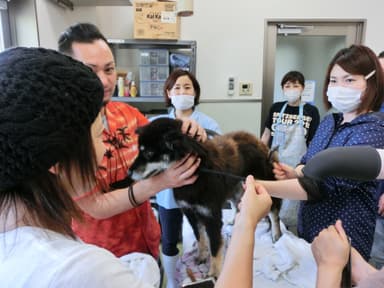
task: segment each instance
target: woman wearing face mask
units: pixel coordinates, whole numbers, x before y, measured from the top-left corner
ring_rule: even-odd
[[[168,114],[155,117],[149,120],[153,120],[160,117],[167,117],[175,119],[188,118],[192,118],[204,128],[220,133],[219,125],[214,119],[201,112],[197,111],[196,107],[199,103],[200,95],[200,85],[194,76],[187,71],[178,69],[173,71],[166,80],[163,90],[166,106],[171,107]],[[178,252],[177,244],[181,235],[182,221],[182,213],[175,201],[172,189],[166,189],[157,194],[156,198],[159,209],[159,216],[162,229],[161,233],[162,251],[162,262],[167,279],[167,288],[178,287],[175,279],[176,265],[178,258]]]
[[[261,140],[272,149],[277,149],[280,162],[291,166],[295,166],[300,163],[301,157],[307,152],[307,147],[314,135],[319,124],[320,117],[318,110],[315,106],[301,102],[301,95],[304,89],[305,81],[303,74],[297,71],[290,71],[282,77],[281,85],[286,101],[274,103],[271,108],[265,124],[265,128]],[[296,234],[297,218],[297,213],[299,202],[292,200],[283,200],[282,206],[280,212],[280,217],[289,230]]]
[[[327,115],[322,121],[303,158],[300,165],[295,168],[280,163],[275,165],[275,178],[280,179],[295,178],[302,174],[301,170],[307,162],[319,152],[330,147],[336,147],[360,145],[366,145],[378,148],[384,148],[384,122],[378,114],[372,112],[378,111],[384,99],[384,76],[379,61],[371,49],[361,45],[352,45],[351,47],[340,50],[334,57],[328,67],[323,94],[324,103],[327,108],[335,108],[341,112]],[[301,202],[298,219],[298,228],[299,236],[311,243],[321,230],[335,223],[337,219],[341,219],[346,233],[351,239],[353,247],[367,260],[372,246],[376,219],[377,207],[374,197],[377,187],[377,181],[365,181],[353,180],[342,177],[327,177],[322,181],[318,183],[320,194],[315,195],[310,191],[303,193],[298,190],[288,194],[286,190],[289,184],[287,181],[264,182],[268,191],[272,196],[305,200]]]

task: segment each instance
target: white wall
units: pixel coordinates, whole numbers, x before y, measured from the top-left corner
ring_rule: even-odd
[[[59,6],[49,0],[36,0],[37,11],[37,19],[39,30],[39,40],[40,46],[53,49],[57,49],[57,41],[61,32],[62,32],[70,25],[74,23],[84,21],[93,23],[97,25],[96,7],[76,7],[73,11]]]
[[[266,20],[279,19],[367,19],[365,44],[370,46],[376,53],[384,49],[384,38],[381,31],[384,26],[384,19],[381,12],[384,8],[384,2],[380,0],[373,0],[363,3],[359,0],[320,0],[316,1],[300,0],[285,1],[281,0],[266,0],[262,1],[248,0],[229,1],[225,0],[194,0],[194,16],[182,18],[181,25],[181,40],[197,40],[197,77],[202,87],[202,99],[212,99],[207,103],[202,103],[200,109],[215,117],[222,126],[223,131],[238,129],[246,129],[259,135],[261,102],[256,100],[262,98],[262,84],[264,33]],[[76,7],[73,12],[59,8],[47,0],[37,0],[37,6],[40,41],[41,46],[54,48],[59,33],[68,25],[76,21],[87,21],[97,24],[108,38],[131,38],[133,28],[132,7]],[[226,92],[228,76],[235,76],[238,81],[253,82],[254,93],[249,102],[228,102],[229,98],[235,100],[239,96],[228,97]]]
[[[36,8],[34,0],[26,0],[22,1],[13,1],[8,4],[8,8],[10,12],[9,20],[10,20],[11,33],[15,43],[18,43],[18,46],[33,47],[38,46],[38,31],[37,20],[35,10]]]

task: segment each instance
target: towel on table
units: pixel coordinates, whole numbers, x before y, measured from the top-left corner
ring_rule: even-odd
[[[266,221],[261,221],[258,226],[255,233],[254,264],[253,271],[255,275],[262,275],[267,278],[276,281],[283,279],[296,287],[311,288],[315,287],[316,279],[316,264],[311,251],[310,244],[304,240],[299,238],[289,231],[287,231],[281,222],[283,235],[276,243],[272,243],[272,240],[270,236],[269,225]]]

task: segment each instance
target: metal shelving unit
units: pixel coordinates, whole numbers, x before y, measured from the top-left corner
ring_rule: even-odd
[[[136,66],[139,64],[131,62],[139,61],[136,59],[127,60],[122,58],[128,53],[127,49],[139,51],[141,49],[167,49],[172,52],[187,52],[190,57],[190,72],[196,75],[196,50],[197,48],[196,41],[190,41],[182,40],[178,41],[166,40],[147,40],[125,39],[108,39],[108,40],[116,59],[116,64],[118,68],[121,62],[126,62],[130,65]],[[113,97],[112,101],[117,101],[129,103],[131,105],[136,107],[144,113],[152,113],[153,111],[166,110],[164,103],[163,95],[151,97]],[[131,57],[138,58],[133,56]]]

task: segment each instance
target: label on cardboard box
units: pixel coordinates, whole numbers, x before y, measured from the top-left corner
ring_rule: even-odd
[[[162,11],[161,14],[161,22],[164,23],[176,23],[177,21],[176,11],[175,13],[174,11],[172,12]]]
[[[146,2],[134,1],[134,38],[139,39],[164,39],[177,40],[179,37],[180,31],[180,21],[176,14],[176,2]]]

